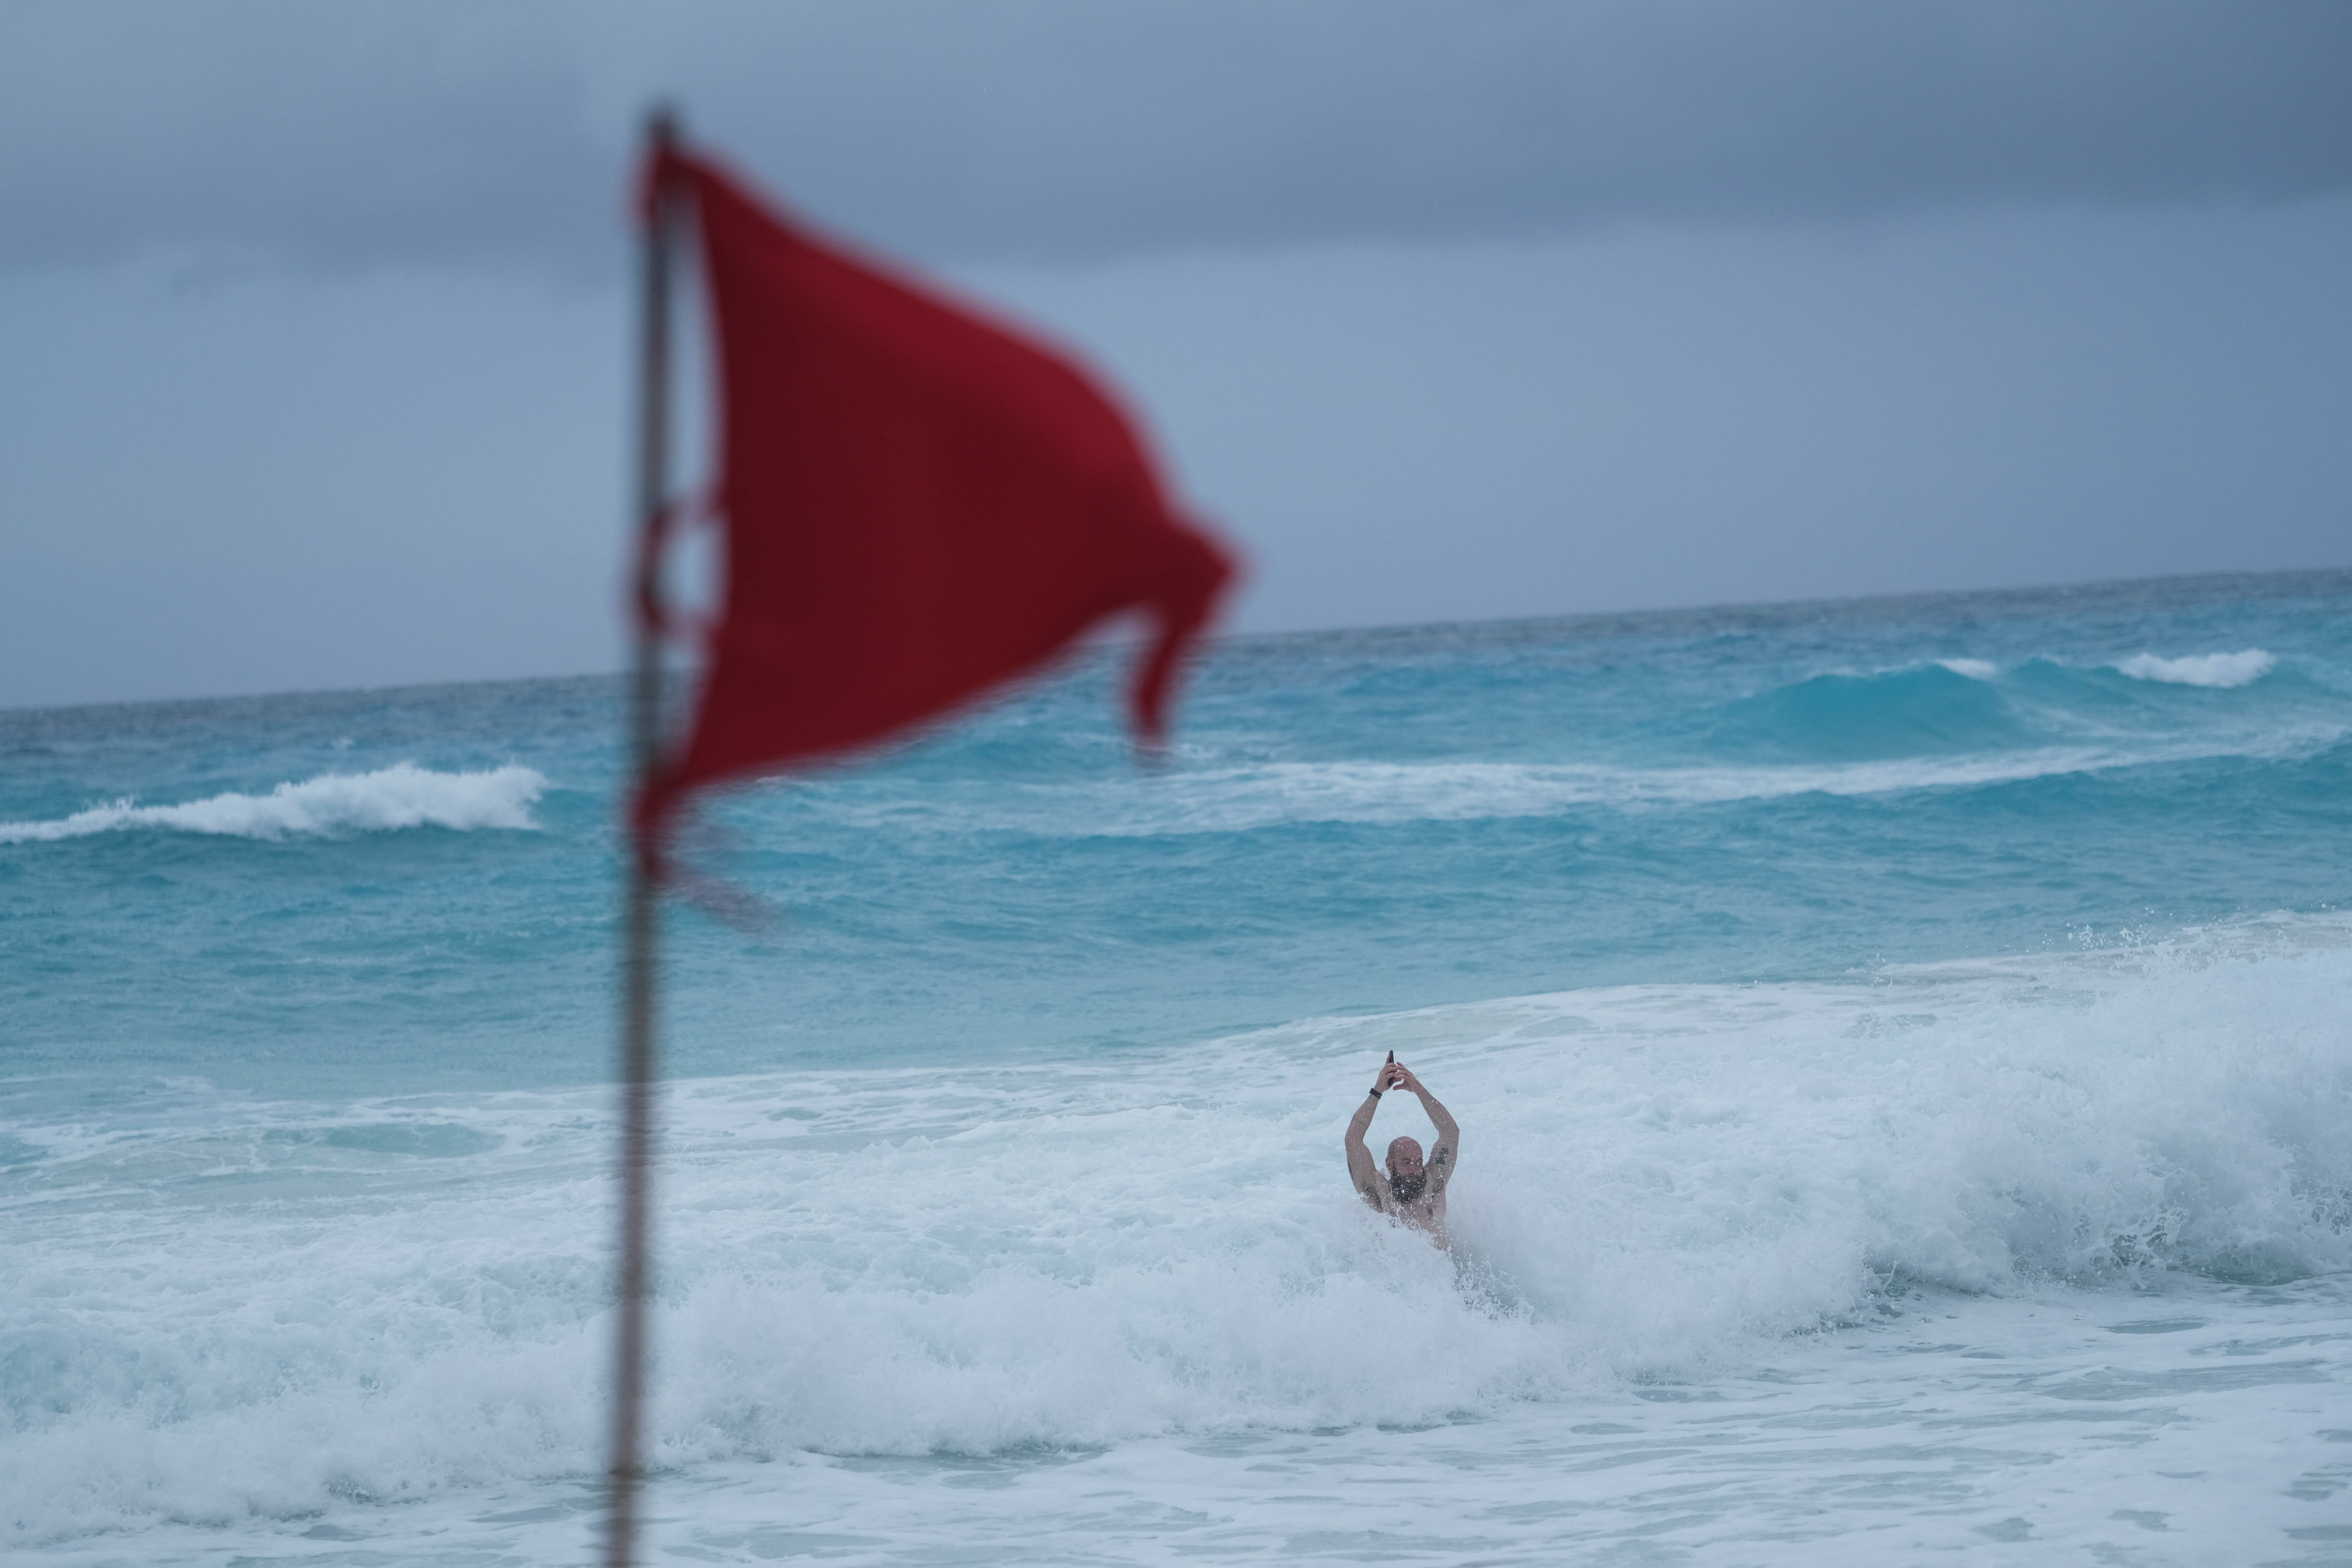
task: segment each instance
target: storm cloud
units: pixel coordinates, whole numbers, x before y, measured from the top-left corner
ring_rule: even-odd
[[[634,123],[657,95],[807,210],[887,246],[940,262],[1087,262],[1186,250],[1554,236],[1621,221],[1747,225],[1969,206],[2284,202],[2352,187],[2352,5],[2313,0],[2248,5],[2087,0],[1536,5],[1407,0],[884,0],[875,4],[168,5],[19,0],[0,16],[0,266],[23,274],[162,255],[247,257],[332,270],[404,264],[609,277],[621,255],[617,210]]]
[[[1254,565],[1233,624],[1272,630],[2345,564],[2352,484],[2352,4],[2345,0],[7,0],[0,35],[0,705],[576,673],[619,661],[630,395],[627,185],[637,127],[660,99],[769,192],[1058,338],[1127,392],[1190,506],[1228,530]]]

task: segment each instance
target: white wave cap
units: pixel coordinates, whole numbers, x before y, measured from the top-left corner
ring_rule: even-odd
[[[1935,661],[1943,668],[1952,673],[1972,680],[1991,681],[1999,673],[1999,666],[1990,661],[1976,658],[1954,657]]]
[[[1238,832],[1289,823],[1446,821],[1548,816],[1586,808],[1614,810],[1773,800],[1796,795],[1865,796],[1910,790],[1978,788],[2114,768],[2236,757],[2294,757],[2341,743],[2347,732],[2341,726],[2318,726],[2239,741],[2051,747],[2012,752],[1804,765],[1628,768],[1600,764],[1331,761],[1265,763],[1128,782],[1031,786],[1009,802],[941,791],[929,800],[902,799],[880,807],[851,797],[811,795],[835,820],[865,826],[905,827],[924,821],[1068,837]]]
[[[2260,679],[2276,666],[2277,659],[2271,652],[2257,648],[2232,653],[2219,653],[2170,659],[2146,653],[2127,659],[2114,667],[2128,677],[2153,682],[2221,689],[2240,688]]]
[[[259,839],[433,826],[459,831],[481,829],[537,830],[530,809],[550,784],[537,770],[514,764],[481,771],[443,772],[403,763],[362,774],[327,773],[299,782],[281,783],[267,795],[229,792],[177,805],[141,806],[130,798],[50,821],[0,823],[0,843],[58,841],[124,829],[152,828]]]
[[[2352,927],[2298,918],[2142,949],[1893,970],[1869,983],[1625,987],[1298,1023],[1249,1036],[969,1074],[854,1067],[672,1084],[654,1441],[665,1468],[793,1455],[984,1455],[1177,1435],[1422,1425],[1784,1364],[1794,1336],[1897,1311],[1935,1324],[1979,1297],[2290,1282],[2352,1267],[2352,1044],[2340,1024]],[[438,1100],[433,1108],[254,1106],[248,1126],[143,1137],[78,1156],[73,1181],[11,1208],[12,1266],[0,1280],[0,1541],[16,1547],[172,1521],[207,1528],[595,1474],[602,1458],[607,1300],[601,1100],[589,1091]],[[1430,1078],[1465,1128],[1452,1259],[1368,1214],[1348,1190],[1339,1135],[1375,1066],[1391,1049]],[[272,1204],[155,1205],[221,1169],[269,1178]],[[1372,1137],[1428,1131],[1420,1107],[1387,1102]],[[1984,1410],[1973,1378],[1938,1397],[1963,1421]]]

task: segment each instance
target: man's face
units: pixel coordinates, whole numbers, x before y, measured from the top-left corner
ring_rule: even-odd
[[[1423,1172],[1423,1155],[1421,1145],[1412,1137],[1398,1137],[1389,1147],[1387,1156],[1390,1174],[1393,1182],[1405,1183],[1422,1176]]]

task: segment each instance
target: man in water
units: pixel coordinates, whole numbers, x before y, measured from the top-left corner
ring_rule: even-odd
[[[1449,1246],[1444,1228],[1446,1191],[1458,1157],[1458,1126],[1452,1116],[1407,1068],[1391,1061],[1382,1066],[1375,1084],[1349,1124],[1344,1143],[1351,1180],[1366,1202],[1373,1208],[1427,1233],[1440,1249]],[[1421,1145],[1410,1136],[1399,1136],[1388,1146],[1386,1176],[1377,1170],[1363,1140],[1383,1092],[1401,1085],[1415,1094],[1437,1132],[1435,1146],[1425,1161]]]

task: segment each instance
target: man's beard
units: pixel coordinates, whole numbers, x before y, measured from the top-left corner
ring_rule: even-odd
[[[1393,1197],[1400,1203],[1409,1205],[1420,1201],[1426,1186],[1427,1176],[1425,1172],[1402,1178],[1391,1172],[1390,1177]]]

